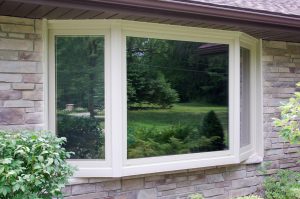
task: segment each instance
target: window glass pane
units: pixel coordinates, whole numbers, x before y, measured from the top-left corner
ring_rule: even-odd
[[[75,153],[71,158],[74,159],[104,159],[104,83],[104,37],[100,36],[57,36],[55,40],[56,54],[56,118],[57,136],[67,137],[66,149]]]
[[[228,65],[229,49],[228,45],[194,42],[168,40],[145,38],[127,37],[127,93],[128,105],[127,154],[129,159],[136,158],[195,153],[213,151],[219,151],[228,149]]]
[[[250,50],[249,50],[245,48],[241,48],[240,52],[241,58],[240,57],[241,65],[241,76],[240,74],[241,80],[241,128],[241,134],[240,138],[241,148],[250,144]]]

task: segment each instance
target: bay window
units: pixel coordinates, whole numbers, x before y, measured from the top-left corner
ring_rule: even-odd
[[[261,156],[261,126],[259,118],[261,101],[259,53],[258,41],[250,36],[236,32],[125,21],[120,20],[62,21],[44,21],[44,36],[49,37],[44,42],[45,46],[49,46],[45,67],[48,72],[48,109],[46,117],[48,118],[48,128],[58,136],[67,138],[66,149],[75,153],[69,161],[79,168],[75,176],[84,177],[117,177],[175,170],[196,168],[240,163],[252,156]]]

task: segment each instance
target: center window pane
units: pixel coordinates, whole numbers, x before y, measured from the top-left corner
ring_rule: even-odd
[[[127,102],[128,106],[127,137],[127,153],[128,159],[204,152],[228,150],[228,65],[229,49],[228,45],[220,44],[195,42],[168,40],[147,38],[127,37]]]

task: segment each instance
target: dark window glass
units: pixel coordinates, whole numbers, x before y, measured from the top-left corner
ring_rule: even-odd
[[[67,137],[66,149],[75,153],[71,158],[74,159],[103,159],[104,157],[104,96],[104,37],[100,36],[57,36],[55,40],[56,66],[56,116],[57,136]]]
[[[129,159],[136,158],[194,153],[226,150],[228,147],[228,68],[229,46],[221,44],[180,41],[145,38],[127,37],[127,93],[128,105],[127,154]]]

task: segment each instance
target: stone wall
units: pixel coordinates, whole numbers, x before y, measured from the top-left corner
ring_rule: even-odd
[[[95,199],[99,198],[114,199],[153,199],[157,198],[164,199],[186,198],[189,194],[197,192],[201,193],[208,199],[224,199],[249,194],[260,191],[263,178],[259,170],[260,164],[246,165],[241,164],[223,167],[214,167],[203,169],[185,170],[181,171],[112,179],[104,178],[80,178],[72,179],[64,191],[67,199]],[[0,129],[15,128],[39,129],[43,124],[43,86],[41,58],[41,21],[25,19],[0,17]],[[279,138],[272,124],[272,118],[278,115],[277,106],[283,101],[289,98],[295,90],[295,83],[300,80],[300,44],[282,42],[264,41],[263,46],[264,106],[264,120],[265,154],[264,161],[267,165],[267,173],[271,174],[280,168],[287,168],[299,171],[299,166],[296,162],[300,155],[296,146],[291,146]]]
[[[0,16],[0,129],[40,129],[43,123],[43,82],[41,58],[42,58],[41,24],[41,20],[35,20]]]

